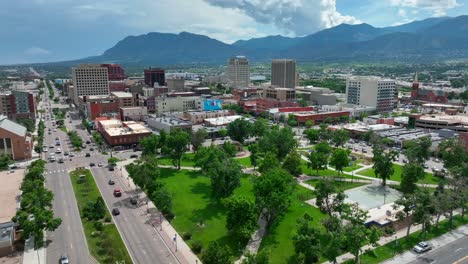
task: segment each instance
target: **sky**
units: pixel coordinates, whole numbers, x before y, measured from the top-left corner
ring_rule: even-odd
[[[468,15],[468,0],[0,0],[0,65],[7,64],[61,61],[99,55],[127,36],[145,34],[149,32],[178,33],[184,31],[205,35],[229,43],[239,40],[271,35],[302,36],[344,23],[352,24],[367,23],[376,27],[392,26],[432,17]]]

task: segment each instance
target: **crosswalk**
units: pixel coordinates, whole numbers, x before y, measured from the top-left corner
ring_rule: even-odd
[[[47,171],[43,174],[49,175],[52,174],[64,173],[67,173],[71,171],[69,171],[64,169],[63,170]]]

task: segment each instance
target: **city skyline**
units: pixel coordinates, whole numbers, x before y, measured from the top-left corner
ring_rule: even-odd
[[[247,0],[234,1],[204,0],[151,1],[139,0],[135,3],[129,3],[125,1],[101,1],[97,3],[88,0],[76,1],[36,0],[31,2],[21,1],[3,4],[6,8],[0,8],[0,21],[4,26],[0,31],[8,40],[2,44],[0,64],[60,61],[98,55],[128,35],[137,35],[152,32],[169,32],[174,33],[185,31],[201,34],[229,43],[239,40],[271,35],[300,36],[307,35],[343,23],[355,24],[360,23],[367,23],[377,27],[391,26],[432,17],[463,15],[467,13],[467,0],[408,0],[376,1],[348,1],[344,0],[312,1],[299,0],[295,1],[273,0],[262,2]]]

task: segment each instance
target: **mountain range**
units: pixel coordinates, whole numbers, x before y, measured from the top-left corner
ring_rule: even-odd
[[[350,25],[343,24],[317,32],[308,36],[294,38],[277,35],[238,41],[232,44],[228,44],[206,36],[183,32],[176,34],[154,32],[137,36],[130,36],[125,38],[99,56],[91,57],[76,61],[73,63],[94,62],[106,62],[119,63],[125,65],[162,65],[187,64],[212,64],[225,63],[229,57],[237,55],[245,55],[252,61],[266,61],[276,58],[293,58],[300,62],[368,61],[427,62],[458,58],[468,58],[468,16],[432,18],[392,27],[377,28],[367,24]]]

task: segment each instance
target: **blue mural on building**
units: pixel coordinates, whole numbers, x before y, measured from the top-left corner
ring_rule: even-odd
[[[218,110],[222,110],[222,100],[216,99],[206,99],[208,100],[204,100],[204,111],[211,111]]]

